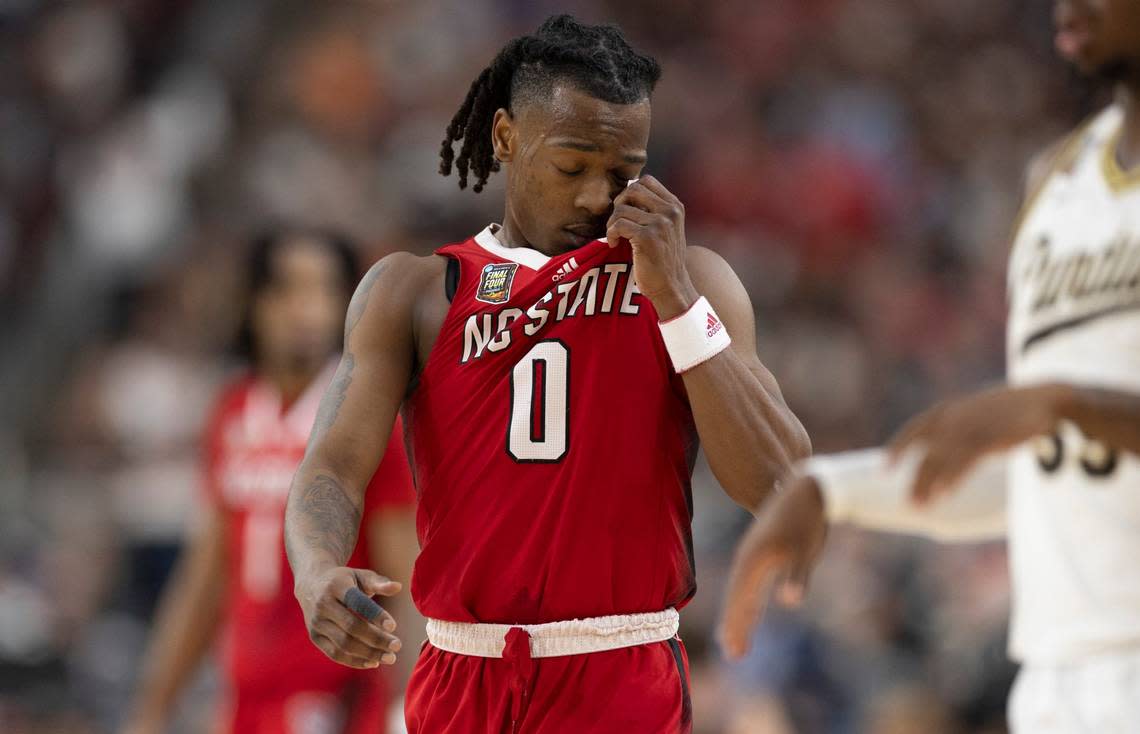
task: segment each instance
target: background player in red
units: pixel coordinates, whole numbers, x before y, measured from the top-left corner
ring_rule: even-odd
[[[462,187],[473,172],[476,192],[502,163],[508,169],[504,221],[426,258],[396,253],[377,264],[360,284],[346,319],[346,347],[290,494],[285,537],[302,607],[316,643],[332,658],[353,666],[370,665],[397,650],[388,615],[346,624],[345,596],[356,586],[371,596],[393,588],[349,567],[369,468],[390,440],[389,427],[403,405],[419,495],[417,526],[421,547],[412,580],[413,599],[428,621],[428,638],[408,688],[406,714],[410,732],[660,732],[689,730],[688,680],[675,612],[696,592],[692,562],[690,477],[698,440],[726,493],[753,509],[792,462],[808,453],[806,435],[755,352],[753,311],[747,294],[728,264],[709,250],[686,246],[683,205],[658,180],[643,175],[650,124],[650,95],[660,73],[655,61],[634,51],[615,27],[586,26],[562,15],[508,44],[476,80],[446,133],[442,173],[457,169]]]
[[[288,484],[303,454],[321,394],[330,379],[340,345],[338,326],[358,271],[356,258],[349,244],[331,233],[284,229],[262,237],[252,247],[249,274],[249,309],[245,332],[253,369],[222,392],[205,437],[206,513],[166,591],[147,658],[140,693],[127,730],[135,734],[163,731],[181,691],[211,643],[222,634],[225,700],[219,713],[219,730],[244,734],[383,732],[388,699],[384,676],[377,670],[356,671],[332,663],[313,647],[292,596],[293,582],[283,551],[282,531]],[[352,563],[359,568],[381,568],[393,578],[404,578],[415,552],[411,508],[415,497],[401,441],[391,442],[363,497],[363,518],[367,530],[352,554]]]

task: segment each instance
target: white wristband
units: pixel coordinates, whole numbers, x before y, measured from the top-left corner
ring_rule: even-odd
[[[659,324],[664,343],[676,372],[680,374],[714,357],[730,345],[731,341],[726,329],[705,297],[701,296],[685,313]]]

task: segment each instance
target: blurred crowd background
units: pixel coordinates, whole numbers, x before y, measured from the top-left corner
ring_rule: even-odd
[[[686,202],[689,239],[727,256],[753,295],[761,352],[821,452],[876,444],[932,400],[1000,379],[1003,371],[1004,265],[1026,160],[1089,111],[1096,98],[1051,53],[1050,5],[1042,0],[577,0],[303,2],[299,0],[1,0],[0,5],[0,595],[0,731],[111,733],[125,710],[156,597],[193,516],[203,415],[233,365],[245,242],[269,222],[329,224],[354,235],[369,262],[395,249],[422,252],[468,236],[501,216],[501,180],[478,196],[437,175],[439,140],[472,79],[508,37],[533,30],[552,11],[621,24],[636,45],[658,56],[666,71],[655,97],[649,170]],[[697,733],[976,734],[1004,732],[1003,704],[1013,672],[1004,650],[1009,595],[1003,545],[942,548],[917,540],[837,530],[803,612],[770,614],[748,661],[728,667],[710,637],[732,544],[747,522],[700,469],[696,480],[699,595],[682,616],[691,656]],[[187,701],[180,731],[197,731],[217,688],[208,669]]]

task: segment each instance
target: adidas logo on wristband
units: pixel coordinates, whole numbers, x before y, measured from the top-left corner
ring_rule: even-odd
[[[715,314],[710,311],[707,314],[707,336],[710,338],[714,337],[723,327],[723,326]]]
[[[680,374],[712,358],[728,347],[732,343],[727,330],[707,300],[702,296],[684,313],[659,325],[665,347],[676,372]]]

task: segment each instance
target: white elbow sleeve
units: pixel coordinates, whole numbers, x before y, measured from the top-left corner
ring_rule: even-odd
[[[801,465],[802,472],[815,478],[823,496],[827,517],[830,522],[852,522],[869,507],[887,509],[900,506],[907,501],[907,495],[921,456],[918,452],[910,452],[894,466],[890,466],[884,449],[866,449],[835,454],[812,456]]]
[[[916,505],[910,498],[914,478],[923,456],[921,448],[910,451],[891,464],[884,449],[868,449],[813,457],[803,463],[800,470],[816,479],[821,491],[828,520],[833,523],[849,523],[870,529],[918,534],[941,540],[978,540],[1000,536],[1004,533],[1006,496],[1005,486],[1006,458],[1000,455],[985,458],[964,477],[960,486],[948,495],[923,506]]]

